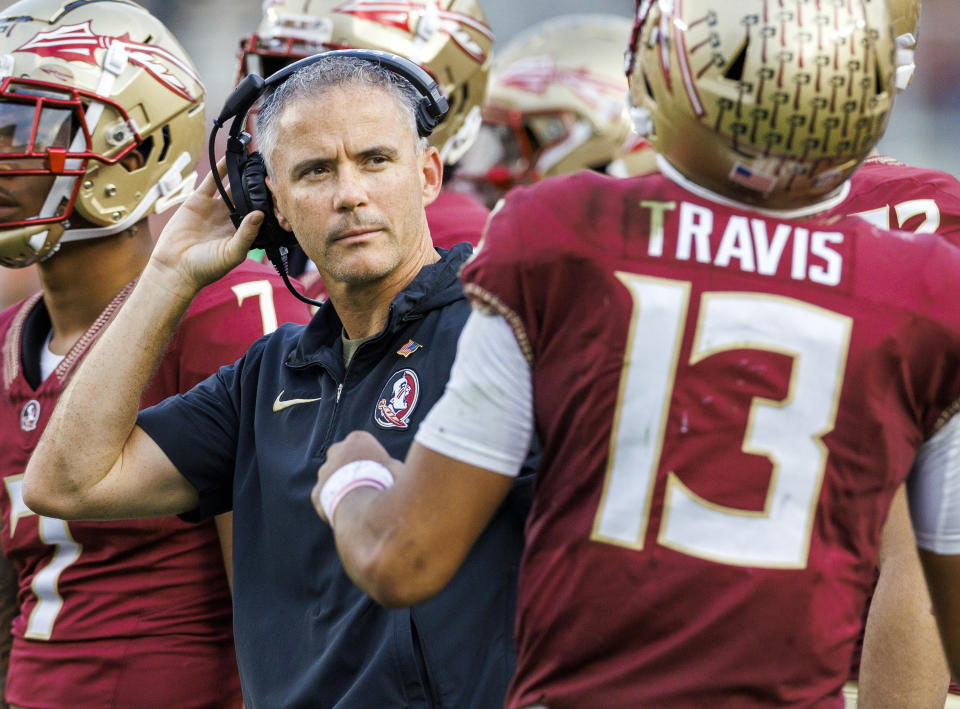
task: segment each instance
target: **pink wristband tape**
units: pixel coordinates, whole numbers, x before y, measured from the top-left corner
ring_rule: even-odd
[[[394,479],[388,468],[373,460],[357,460],[340,467],[329,477],[322,487],[320,495],[320,503],[328,522],[332,527],[336,508],[346,495],[359,488],[366,487],[382,490],[391,487],[394,483]]]

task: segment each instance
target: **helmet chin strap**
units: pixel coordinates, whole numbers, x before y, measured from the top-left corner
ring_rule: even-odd
[[[654,135],[654,125],[652,116],[649,110],[645,107],[634,105],[628,96],[628,112],[630,116],[634,132],[643,137]]]
[[[63,229],[61,224],[54,224],[41,227],[33,227],[33,229],[39,229],[39,231],[34,231],[27,240],[29,247],[36,253],[40,253],[47,241],[51,230],[54,234],[56,242],[50,252],[43,257],[40,261],[45,260],[57,251],[59,243],[58,235],[62,235]],[[32,227],[23,227],[20,229],[29,230]],[[25,236],[31,233],[27,230]],[[36,259],[30,263],[36,262]]]
[[[184,152],[154,186],[145,194],[143,198],[125,219],[109,226],[80,229],[67,229],[63,231],[55,246],[45,258],[49,258],[59,249],[59,245],[63,243],[104,237],[123,232],[133,227],[147,215],[151,208],[155,206],[158,213],[184,201],[192,190],[196,182],[197,171],[182,174],[183,169],[189,164],[191,157],[188,153]],[[28,243],[35,252],[39,252],[47,242],[49,227],[31,236]],[[62,229],[62,224],[55,227]]]
[[[197,176],[196,170],[186,174],[181,173],[190,162],[191,156],[185,151],[174,162],[172,166],[146,194],[125,219],[109,226],[81,229],[68,229],[60,239],[61,243],[104,237],[125,231],[145,217],[156,202],[159,211],[185,200],[195,183]]]

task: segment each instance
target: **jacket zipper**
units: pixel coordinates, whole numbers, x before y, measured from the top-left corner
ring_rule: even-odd
[[[324,458],[331,443],[331,438],[337,422],[338,416],[337,417],[343,389],[343,382],[339,382],[337,386],[334,409],[331,415],[330,422],[328,426],[327,432],[324,437],[323,446],[323,450]]]
[[[435,692],[435,690],[429,674],[425,655],[424,654],[421,639],[415,623],[412,611],[409,614],[411,638],[414,654],[414,659],[418,669],[423,687],[426,705],[428,709],[433,709],[441,707],[441,703]]]

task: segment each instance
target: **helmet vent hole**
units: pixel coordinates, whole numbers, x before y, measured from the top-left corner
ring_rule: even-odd
[[[648,78],[646,71],[642,71],[642,76],[646,93],[651,99],[655,101],[653,94],[653,90]]]
[[[468,93],[466,85],[464,85],[461,90],[458,90],[452,93],[447,97],[448,101],[449,109],[446,117],[452,116],[458,109],[459,105],[466,105]]]
[[[725,78],[730,80],[739,82],[742,80],[749,41],[746,41],[724,74]]]
[[[141,156],[143,160],[143,165],[147,162],[153,149],[154,140],[152,136],[148,136],[147,138],[135,147],[135,149]]]
[[[163,145],[159,156],[158,157],[158,162],[163,162],[165,159],[169,149],[171,142],[169,125],[164,125],[162,128]]]
[[[449,98],[450,109],[449,110],[448,115],[452,115],[456,107],[461,106],[469,106],[469,86],[465,82],[459,92],[454,92]]]

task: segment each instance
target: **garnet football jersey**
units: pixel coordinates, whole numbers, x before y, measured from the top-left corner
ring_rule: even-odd
[[[951,175],[935,170],[907,166],[893,158],[877,156],[866,160],[850,179],[851,187],[848,197],[831,211],[832,214],[860,216],[879,228],[939,234],[960,247],[960,182]]]
[[[204,693],[192,696],[190,706],[240,706],[231,628],[231,601],[216,531],[212,522],[192,526],[175,517],[111,522],[63,521],[36,515],[24,505],[21,492],[23,472],[30,455],[72,373],[132,290],[132,283],[120,293],[50,375],[35,388],[29,375],[40,348],[24,345],[32,328],[44,337],[50,325],[39,294],[0,314],[0,345],[2,349],[2,401],[0,417],[5,443],[0,452],[4,486],[0,496],[3,517],[2,548],[18,573],[20,611],[13,623],[14,642],[7,684],[7,701],[33,707],[112,707],[183,706],[184,686]],[[308,309],[288,294],[280,278],[267,267],[247,261],[197,294],[141,401],[144,407],[190,388],[222,365],[235,361],[255,339],[286,321],[307,321]],[[142,677],[132,682],[129,664],[141,660]],[[124,698],[122,687],[133,694]]]
[[[908,474],[917,448],[943,423],[944,412],[960,398],[960,299],[956,278],[960,253],[939,238],[881,232],[860,219],[791,221],[683,188],[662,175],[620,180],[584,173],[516,189],[491,219],[483,246],[461,272],[471,300],[506,317],[531,365],[536,428],[543,450],[521,572],[518,608],[518,668],[507,703],[513,709],[539,703],[554,709],[590,707],[837,706],[873,577],[881,530],[893,493]]]
[[[434,246],[449,249],[455,245],[465,241],[475,245],[479,242],[489,213],[488,209],[472,196],[450,190],[441,190],[436,200],[426,207],[426,215]]]

